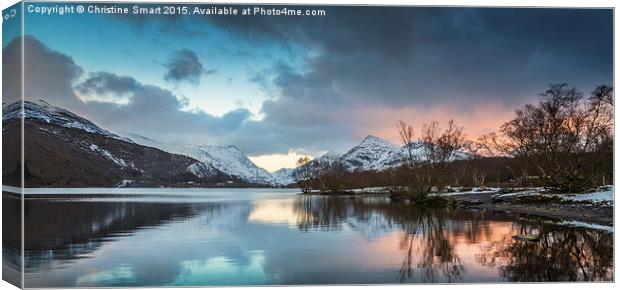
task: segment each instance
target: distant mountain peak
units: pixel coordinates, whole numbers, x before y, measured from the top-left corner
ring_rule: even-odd
[[[317,159],[337,159],[341,157],[342,155],[334,151],[332,151],[330,150],[316,158]]]
[[[360,144],[361,145],[379,145],[392,146],[396,147],[397,146],[379,137],[372,135],[367,135]]]
[[[362,143],[367,142],[383,141],[384,140],[374,135],[368,135],[363,139]]]
[[[368,135],[360,144],[354,147],[342,156],[341,160],[347,170],[378,171],[385,170],[385,169],[401,165],[404,157],[404,152],[403,148],[397,146],[376,136]]]

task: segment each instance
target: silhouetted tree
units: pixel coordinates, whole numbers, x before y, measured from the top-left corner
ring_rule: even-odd
[[[531,164],[532,169],[545,185],[553,187],[562,191],[575,192],[591,187],[602,163],[608,158],[604,153],[609,146],[613,131],[613,103],[612,88],[605,86],[597,87],[590,97],[586,99],[575,88],[571,88],[566,84],[552,84],[548,90],[541,94],[542,100],[537,105],[529,104],[516,111],[515,118],[503,124],[500,131],[504,140],[496,141],[497,148],[517,158],[522,158]]]

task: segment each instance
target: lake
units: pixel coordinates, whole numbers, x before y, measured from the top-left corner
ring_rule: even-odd
[[[188,286],[227,285],[353,284],[542,281],[613,281],[613,234],[592,229],[561,226],[553,221],[462,209],[430,209],[391,201],[381,196],[348,197],[302,196],[292,189],[130,189],[116,190],[96,189],[34,190],[24,203],[25,287]],[[19,231],[7,231],[5,226],[3,245],[3,276],[19,280]],[[19,216],[20,201],[5,192],[3,196],[3,219]],[[512,239],[514,234],[531,234],[541,236],[538,242],[519,242]]]

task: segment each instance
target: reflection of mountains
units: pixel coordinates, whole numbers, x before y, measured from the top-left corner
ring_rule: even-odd
[[[183,203],[106,202],[102,201],[93,202],[77,201],[52,202],[44,200],[27,200],[25,206],[25,226],[26,268],[39,266],[44,263],[54,260],[67,260],[80,258],[98,249],[103,243],[115,240],[120,237],[130,235],[139,230],[155,227],[165,223],[177,220],[186,220],[204,211],[217,212],[222,204],[210,203],[201,203],[197,204]]]
[[[510,281],[551,281],[604,280],[608,281],[613,279],[613,236],[607,233],[586,229],[561,227],[546,223],[522,220],[515,220],[499,214],[446,208],[440,209],[432,209],[412,206],[404,203],[392,202],[382,197],[366,198],[340,198],[309,196],[304,196],[297,199],[294,209],[298,217],[298,225],[301,230],[306,231],[314,228],[327,229],[338,229],[346,224],[359,231],[367,238],[377,238],[394,229],[402,231],[399,247],[406,252],[400,270],[401,282],[406,282],[417,273],[423,282],[458,282],[465,267],[456,247],[465,244],[477,244],[482,241],[493,241],[490,246],[480,247],[481,251],[476,254],[476,262],[482,265],[499,268],[500,276]],[[510,238],[514,234],[530,234],[537,233],[541,236],[540,242],[532,243],[515,242]]]

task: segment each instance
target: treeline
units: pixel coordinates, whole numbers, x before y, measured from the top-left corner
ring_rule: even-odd
[[[340,193],[351,188],[386,187],[393,193],[404,195],[413,200],[426,199],[431,192],[448,191],[455,187],[484,187],[490,185],[506,187],[544,186],[562,192],[582,192],[598,185],[611,184],[613,180],[613,88],[606,86],[599,86],[587,97],[565,84],[552,84],[541,96],[540,103],[529,104],[515,111],[515,116],[500,127],[498,131],[482,136],[475,141],[466,139],[463,127],[458,126],[453,120],[449,121],[446,128],[441,128],[438,122],[423,125],[419,134],[415,134],[414,127],[401,120],[398,124],[398,132],[403,146],[407,153],[401,166],[383,171],[348,172],[338,160],[311,161],[307,158],[300,158],[294,178],[304,193],[317,190],[323,193]]]

